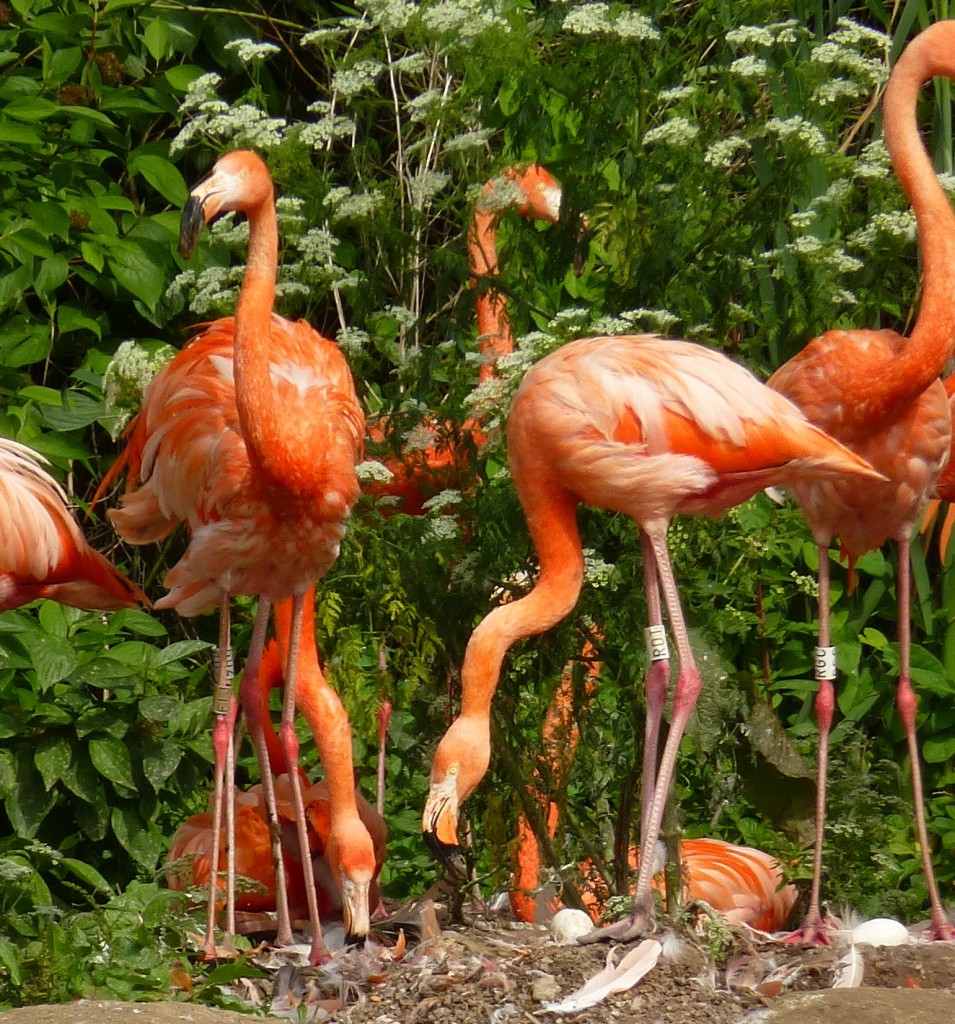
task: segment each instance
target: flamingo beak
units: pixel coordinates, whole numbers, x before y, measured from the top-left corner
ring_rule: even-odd
[[[466,877],[466,866],[457,838],[457,800],[456,779],[450,778],[443,783],[432,784],[423,815],[422,830],[425,841],[435,856],[444,866],[449,875],[460,877]]]
[[[344,877],[342,881],[343,915],[346,945],[364,946],[370,926],[369,896],[370,882],[356,882]]]
[[[182,212],[180,224],[179,251],[184,259],[190,259],[193,253],[199,236],[206,223],[206,218],[204,208],[206,196],[193,193],[189,198]]]

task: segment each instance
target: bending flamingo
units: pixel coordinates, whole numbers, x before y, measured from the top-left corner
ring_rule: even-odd
[[[47,461],[33,450],[13,440],[0,437],[0,567],[0,614],[42,597],[82,609],[109,610],[150,604],[142,591],[88,544],[71,512],[67,495],[56,481],[42,468]]]
[[[896,172],[916,215],[924,268],[924,282],[919,313],[909,338],[888,330],[831,330],[816,338],[772,376],[769,385],[795,402],[809,419],[845,443],[884,475],[885,480],[797,481],[794,488],[817,545],[819,557],[819,624],[816,674],[819,687],[815,708],[820,733],[813,884],[807,915],[792,941],[827,943],[827,927],[820,905],[822,849],[826,802],[828,735],[833,717],[835,664],[829,625],[829,545],[838,536],[852,567],[859,556],[894,538],[898,547],[899,680],[896,696],[910,755],[917,835],[930,898],[933,938],[954,938],[955,932],[941,904],[933,871],[925,817],[918,746],[915,732],[916,698],[909,677],[910,635],[910,578],[909,539],[918,516],[948,458],[952,429],[947,395],[939,376],[955,345],[955,217],[919,135],[915,108],[922,83],[937,75],[955,78],[955,20],[931,25],[908,45],[893,69],[883,100],[885,140]]]
[[[180,249],[188,257],[204,224],[225,211],[245,212],[249,222],[248,261],[234,318],[224,318],[205,327],[151,382],[122,459],[130,490],[110,516],[121,535],[132,543],[147,543],[165,537],[181,522],[191,534],[186,553],[167,575],[168,593],[157,605],[191,616],[220,605],[219,671],[213,737],[216,764],[213,814],[219,816],[224,792],[229,817],[233,785],[223,785],[231,752],[236,706],[227,672],[230,597],[241,593],[260,596],[246,670],[248,677],[256,674],[264,643],[270,602],[291,597],[293,614],[281,737],[288,759],[303,848],[306,841],[293,719],[297,694],[298,639],[308,594],[337,558],[347,518],[359,494],[355,465],[365,425],[349,368],[337,345],[317,333],[305,321],[289,322],[273,314],[278,245],[273,183],[264,162],[252,152],[236,151],[221,157],[208,177],[193,188],[182,218]],[[313,932],[311,960],[326,960],[307,857],[305,867]],[[215,897],[218,856],[213,854],[205,952],[214,956]],[[227,931],[234,929],[234,868],[231,858],[227,873]],[[277,943],[291,942],[291,929],[280,922]]]
[[[493,609],[476,628],[466,649],[462,672],[462,709],[436,749],[422,828],[433,849],[447,861],[457,852],[457,809],[485,775],[490,758],[490,706],[507,650],[519,639],[545,632],[573,610],[583,582],[583,552],[575,515],[580,502],[631,515],[640,529],[646,554],[644,571],[651,622],[659,627],[658,578],[664,595],[680,661],[671,724],[657,777],[644,780],[648,798],[643,818],[640,871],[631,919],[593,934],[595,938],[627,938],[640,933],[653,920],[652,857],[680,740],[702,684],[691,650],[666,546],[667,525],[676,512],[716,515],[767,486],[807,478],[873,477],[874,473],[863,460],[807,422],[798,409],[723,355],[696,345],[649,336],[586,338],[567,344],[537,363],[526,375],[512,403],[507,428],[510,469],[540,563],[537,585],[524,597]],[[648,735],[655,746],[663,703],[648,705]]]

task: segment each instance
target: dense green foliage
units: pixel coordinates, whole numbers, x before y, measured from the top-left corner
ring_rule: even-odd
[[[41,451],[83,508],[112,459],[123,422],[167,346],[179,347],[192,323],[231,310],[241,272],[244,226],[220,222],[187,268],[174,249],[185,190],[222,150],[249,145],[266,155],[281,194],[280,312],[305,317],[344,346],[368,413],[388,412],[397,451],[429,412],[460,423],[473,408],[485,415],[492,441],[475,457],[475,487],[443,496],[425,517],[385,516],[366,498],[319,596],[319,645],[352,716],[357,765],[371,770],[379,702],[394,701],[388,760],[386,892],[401,898],[421,889],[435,873],[418,831],[431,753],[455,708],[458,669],[469,633],[503,588],[520,594],[534,558],[506,470],[501,428],[507,400],[530,361],[582,332],[660,331],[720,347],[764,376],[826,327],[908,325],[918,298],[918,261],[912,221],[882,146],[877,96],[905,39],[941,13],[921,3],[795,3],[790,21],[769,1],[618,4],[497,0],[368,0],[353,7],[307,0],[210,4],[11,0],[0,8],[0,431]],[[6,880],[0,948],[0,1005],[98,992],[142,995],[166,990],[185,931],[155,881],[169,834],[205,802],[210,706],[206,653],[216,621],[137,612],[103,616],[42,604],[0,616],[0,874]],[[678,770],[684,827],[773,850],[804,878],[815,738],[811,707],[816,553],[797,510],[757,498],[716,523],[681,519],[672,530],[672,553],[707,686]],[[614,834],[632,826],[632,779],[641,758],[644,603],[637,532],[623,517],[583,509],[589,579],[579,606],[562,627],[511,652],[496,703],[496,756],[490,777],[468,804],[478,868],[487,892],[506,885],[519,784],[534,771],[543,715],[564,666],[598,624],[601,685],[590,702],[579,685],[580,740],[556,850],[567,877],[584,854],[609,861]],[[854,595],[835,567],[833,630],[840,665],[827,893],[864,911],[920,915],[926,903],[911,827],[904,739],[894,711],[895,568],[888,550],[863,558]],[[952,564],[916,545],[913,678],[921,696],[920,731],[943,897],[955,881],[955,641]],[[479,388],[464,233],[482,184],[512,162],[545,163],[563,184],[566,209],[554,227],[503,219],[501,280],[521,346],[496,383]],[[156,596],[183,539],[159,549],[122,550],[98,507],[83,523],[89,538]],[[939,169],[953,169],[951,89],[945,81],[925,89],[921,120]],[[238,602],[238,661],[250,630],[252,604]]]

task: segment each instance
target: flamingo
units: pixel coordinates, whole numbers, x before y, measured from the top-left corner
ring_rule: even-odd
[[[39,598],[46,598],[81,609],[110,610],[150,604],[143,592],[106,559],[89,545],[71,512],[66,493],[44,468],[48,461],[29,447],[7,438],[0,438],[0,547],[0,613],[16,608]]]
[[[513,340],[504,296],[492,286],[480,290],[481,282],[491,282],[500,273],[496,242],[500,217],[514,209],[522,218],[557,223],[562,199],[561,186],[547,169],[535,163],[526,167],[512,166],[485,185],[468,232],[468,257],[472,288],[476,290],[476,307],[478,330],[478,351],[481,357],[478,382],[483,383],[494,377],[497,359],[513,350]],[[471,476],[472,453],[467,438],[478,448],[487,441],[479,423],[470,418],[462,427],[463,438],[457,438],[450,424],[426,423],[427,428],[440,436],[436,442],[422,450],[407,452],[381,460],[393,475],[386,481],[368,483],[366,492],[377,498],[388,497],[400,499],[399,510],[409,515],[422,515],[425,501],[445,488],[457,488]],[[384,418],[368,425],[368,436],[376,445],[386,440],[388,421]]]
[[[355,468],[365,423],[348,365],[337,346],[302,321],[293,323],[273,314],[278,245],[273,183],[265,163],[251,151],[234,151],[218,159],[210,175],[193,188],[182,216],[180,251],[188,259],[203,225],[228,210],[245,213],[249,222],[248,260],[235,315],[208,324],[150,383],[116,473],[126,470],[128,491],[110,517],[122,537],[137,545],[160,540],[183,522],[191,534],[186,552],[165,578],[168,592],[156,605],[191,616],[220,606],[219,652],[213,736],[215,760],[214,817],[221,816],[224,792],[228,835],[232,835],[232,740],[236,706],[228,676],[229,600],[235,594],[259,595],[259,603],[245,674],[254,677],[261,657],[271,601],[291,598],[293,606],[281,734],[288,761],[303,849],[307,843],[293,719],[297,692],[298,639],[311,589],[336,560],[348,516],[360,493]],[[312,934],[311,962],[326,961],[308,860],[304,858]],[[215,904],[218,855],[213,853],[204,953],[215,957]],[[234,865],[231,856],[227,870],[227,933],[234,931]],[[280,921],[278,944],[291,942],[289,923]],[[268,791],[272,776],[263,776]]]
[[[572,611],[581,590],[584,564],[575,508],[582,502],[631,516],[639,527],[645,554],[644,574],[651,625],[660,627],[658,585],[662,588],[680,660],[670,728],[657,776],[643,781],[648,798],[642,816],[641,864],[631,918],[584,938],[633,938],[653,922],[652,861],[678,747],[702,683],[690,646],[666,545],[667,524],[676,512],[717,515],[767,486],[808,478],[877,477],[866,462],[807,421],[797,408],[722,354],[690,343],[645,335],[578,339],[540,360],[526,375],[512,403],[507,426],[510,469],[541,566],[537,583],[527,596],[494,608],[475,629],[466,648],[462,670],[461,712],[440,741],[434,755],[422,826],[426,840],[445,862],[454,863],[459,807],[486,774],[490,756],[490,706],[507,650],[519,639],[545,632]],[[655,747],[663,701],[648,703],[648,737]]]
[[[745,924],[762,931],[775,931],[784,927],[797,897],[796,886],[784,884],[781,868],[777,859],[760,850],[710,838],[680,840],[680,862],[683,872],[683,902],[704,901],[734,924]],[[599,918],[610,894],[591,862],[586,861],[579,865],[587,883],[580,897],[594,921]],[[666,897],[666,884],[661,872],[662,864],[656,859],[653,889]],[[637,871],[639,865],[639,849],[632,845],[629,850],[629,866]],[[662,843],[657,848],[663,854]]]
[[[931,937],[955,939],[955,930],[942,907],[932,866],[925,816],[915,724],[917,700],[909,678],[910,636],[910,581],[909,538],[918,516],[948,458],[952,432],[947,392],[938,378],[955,344],[955,215],[938,181],[917,127],[916,104],[922,84],[936,75],[955,78],[955,20],[931,25],[909,44],[893,68],[883,99],[885,140],[894,168],[916,215],[925,274],[920,310],[909,338],[890,330],[830,330],[816,338],[771,377],[768,385],[792,400],[810,419],[871,463],[885,479],[795,481],[794,489],[818,547],[819,617],[815,712],[820,733],[813,879],[807,916],[790,940],[816,944],[827,944],[827,922],[820,905],[823,830],[825,825],[828,742],[834,707],[835,656],[829,641],[829,545],[838,536],[852,568],[858,557],[894,538],[898,548],[899,676],[896,701],[906,736],[911,766],[916,828],[931,905]]]

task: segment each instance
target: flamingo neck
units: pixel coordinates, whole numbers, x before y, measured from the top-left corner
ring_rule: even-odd
[[[265,201],[248,211],[249,241],[247,264],[236,308],[234,339],[234,371],[237,408],[240,426],[252,462],[271,484],[284,488],[284,482],[289,476],[289,467],[296,465],[301,458],[285,436],[282,426],[277,395],[271,377],[269,361],[269,339],[275,298],[278,255],[278,230],[273,196],[271,192]]]
[[[892,164],[916,216],[924,271],[924,280],[919,311],[910,337],[879,388],[886,406],[921,393],[940,375],[955,343],[955,214],[940,184],[917,125],[917,101],[922,85],[936,75],[955,77],[955,24],[939,23],[912,41],[895,65],[883,101],[884,133]]]
[[[493,287],[477,293],[476,306],[478,333],[478,350],[488,361],[483,362],[479,371],[479,382],[483,383],[494,376],[495,363],[499,357],[513,351],[513,343],[504,297]],[[472,275],[471,286],[477,288],[482,278],[494,278],[498,275],[499,267],[496,244],[497,229],[500,215],[478,206],[468,237],[469,267]]]
[[[359,818],[356,801],[351,731],[348,715],[338,695],[325,679],[320,666],[314,627],[314,586],[305,594],[298,662],[297,704],[315,738],[329,791],[329,808],[331,827],[334,831],[345,822]],[[292,599],[285,599],[274,603],[275,626],[281,661],[286,662],[291,629]]]
[[[583,581],[583,554],[576,519],[576,502],[568,496],[555,500],[538,494],[527,497],[522,494],[528,526],[539,558],[540,570],[536,584],[527,596],[495,608],[476,628],[467,646],[462,669],[462,718],[488,719],[492,699],[500,678],[504,655],[518,640],[546,632],[570,613],[576,603]]]

